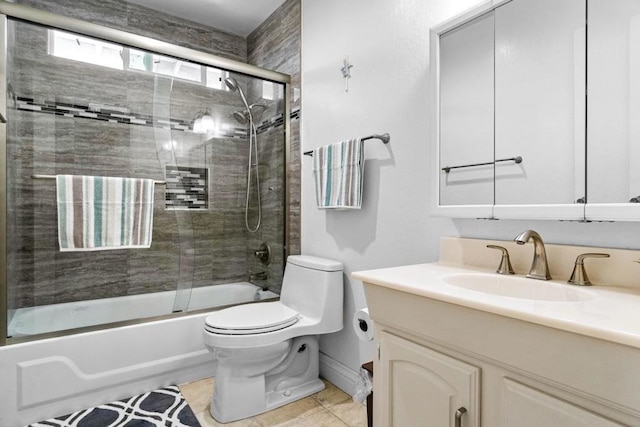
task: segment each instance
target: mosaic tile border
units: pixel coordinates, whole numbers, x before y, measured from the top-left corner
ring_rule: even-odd
[[[132,125],[136,125],[183,131],[193,132],[194,120],[187,120],[167,118],[157,118],[147,115],[132,113],[126,108],[121,108],[98,105],[87,105],[73,104],[56,101],[37,102],[32,98],[16,97],[16,110],[56,115],[73,118],[80,118]],[[284,125],[284,116],[280,114],[272,118],[264,121],[256,127],[259,134],[278,127]],[[246,128],[232,128],[223,131],[218,137],[245,139],[249,136]],[[300,107],[292,111],[290,116],[292,120],[300,119]]]

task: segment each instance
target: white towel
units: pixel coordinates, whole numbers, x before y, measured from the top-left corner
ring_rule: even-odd
[[[56,175],[59,244],[61,251],[89,251],[131,248],[149,248],[151,243],[153,222],[154,181],[149,179],[141,179],[63,175]]]
[[[317,206],[322,209],[360,209],[362,202],[363,178],[364,159],[362,141],[359,138],[317,148],[313,151],[314,166],[313,170],[314,174]]]

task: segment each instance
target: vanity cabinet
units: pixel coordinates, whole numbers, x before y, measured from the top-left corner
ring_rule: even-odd
[[[578,406],[569,403],[552,395],[521,384],[505,377],[503,381],[502,391],[504,398],[501,408],[502,421],[501,425],[519,427],[559,426],[566,427],[621,427],[622,425],[607,419]]]
[[[376,424],[383,419],[382,425],[399,426],[422,426],[427,425],[456,427],[456,416],[462,425],[470,427],[479,427],[479,415],[478,406],[480,373],[478,368],[441,353],[386,332],[382,332],[379,337],[381,350],[378,370],[375,376],[379,378],[375,396],[381,394],[383,404],[379,406],[374,405],[377,415]]]
[[[640,426],[640,349],[630,347],[466,307],[367,282],[362,275],[355,275],[363,280],[370,313],[375,324],[379,358],[374,356],[374,423],[376,427],[435,426],[456,426],[454,412],[461,406],[468,410],[461,418],[461,427],[601,427]]]

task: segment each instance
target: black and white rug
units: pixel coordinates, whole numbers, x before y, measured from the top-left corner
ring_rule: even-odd
[[[201,427],[193,412],[180,392],[178,386],[169,386],[164,388],[149,392],[126,399],[109,403],[56,418],[31,424],[27,427]]]

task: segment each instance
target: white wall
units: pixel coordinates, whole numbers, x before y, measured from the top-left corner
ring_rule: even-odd
[[[514,221],[453,220],[431,217],[429,207],[430,189],[428,184],[431,166],[428,143],[428,44],[430,27],[482,2],[477,0],[329,0],[316,1],[302,0],[302,151],[356,136],[387,132],[392,136],[388,147],[377,141],[368,141],[366,147],[365,188],[362,211],[320,211],[315,206],[311,170],[312,158],[302,157],[302,252],[340,260],[345,264],[345,330],[321,339],[321,352],[356,372],[361,363],[373,359],[373,346],[357,340],[351,328],[351,319],[356,309],[367,305],[361,282],[348,279],[352,271],[437,260],[439,240],[442,236],[459,236],[510,240],[519,232],[531,228],[538,230],[547,242],[605,247],[640,248],[640,224],[624,223],[576,223],[553,221]],[[348,94],[340,70],[347,54],[353,66]]]
[[[429,27],[476,4],[478,0],[348,0],[302,1],[302,151],[353,137],[388,132],[392,141],[386,146],[376,140],[366,142],[365,186],[362,209],[358,211],[322,211],[315,208],[310,156],[302,158],[302,252],[339,260],[345,264],[345,328],[342,332],[321,338],[321,351],[354,371],[364,362],[372,359],[373,345],[357,341],[351,327],[351,319],[356,309],[366,306],[362,283],[348,279],[351,272],[366,269],[431,261],[437,258],[440,235],[458,235],[452,221],[429,217],[429,165],[426,121],[428,114],[428,53]],[[354,66],[347,93],[340,69],[346,55]]]

